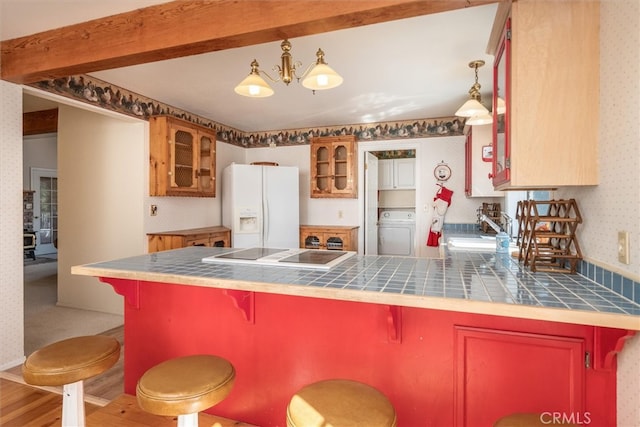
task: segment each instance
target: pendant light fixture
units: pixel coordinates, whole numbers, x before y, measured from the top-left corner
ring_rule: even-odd
[[[273,70],[278,72],[278,78],[274,79],[265,72],[260,70],[258,62],[254,59],[251,64],[251,73],[241,82],[234,88],[235,92],[242,96],[255,97],[267,97],[273,95],[274,91],[262,77],[261,74],[265,76],[273,82],[277,82],[281,81],[287,85],[295,78],[298,82],[302,78],[302,85],[306,88],[310,89],[315,93],[316,90],[325,90],[334,88],[342,84],[343,78],[330,67],[324,60],[324,52],[319,48],[316,54],[316,62],[309,65],[305,71],[298,77],[296,70],[303,65],[298,61],[294,62],[290,52],[291,48],[291,43],[285,39],[281,44],[282,53],[281,58],[281,65],[274,66]]]
[[[469,63],[469,67],[474,69],[475,75],[475,81],[469,91],[470,99],[465,102],[455,113],[456,116],[468,118],[465,122],[466,124],[471,125],[489,124],[493,122],[492,116],[489,111],[481,102],[480,85],[478,82],[478,68],[483,66],[486,62],[483,60],[474,60]]]

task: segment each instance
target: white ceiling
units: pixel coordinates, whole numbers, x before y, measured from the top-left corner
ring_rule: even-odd
[[[451,116],[468,97],[468,91],[474,80],[474,72],[467,64],[474,59],[485,59],[486,65],[478,71],[485,105],[489,106],[492,86],[491,73],[492,56],[485,53],[497,3],[448,12],[291,39],[293,59],[303,63],[303,69],[314,60],[316,49],[323,48],[327,62],[344,77],[344,83],[338,88],[314,94],[294,81],[288,87],[281,83],[270,83],[276,92],[272,97],[259,99],[247,98],[235,94],[232,88],[248,74],[251,60],[257,59],[262,69],[275,77],[272,67],[280,63],[280,42],[270,43],[123,68],[92,72],[92,76],[164,103],[248,132],[443,117]],[[157,0],[1,0],[0,37],[8,39],[163,2]]]

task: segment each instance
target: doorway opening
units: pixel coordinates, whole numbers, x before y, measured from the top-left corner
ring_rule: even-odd
[[[361,173],[359,179],[363,184],[360,189],[362,231],[360,246],[366,256],[379,254],[413,256],[417,249],[416,225],[419,221],[419,214],[417,210],[419,189],[418,144],[414,142],[382,141],[384,142],[366,142],[359,144],[359,164]],[[381,216],[385,216],[386,220],[381,221]]]
[[[38,168],[31,168],[31,188],[34,192],[33,203],[33,230],[36,235],[36,243],[35,256],[57,253],[58,224],[58,199],[57,170]]]

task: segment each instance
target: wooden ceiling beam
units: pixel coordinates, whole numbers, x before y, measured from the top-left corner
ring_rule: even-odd
[[[332,31],[491,3],[497,0],[361,0],[355,1],[333,0],[209,0],[179,0],[0,42],[1,79],[17,83],[29,83],[72,75],[151,62]]]
[[[51,133],[57,132],[58,124],[58,110],[56,107],[55,109],[45,110],[23,113],[23,136]]]

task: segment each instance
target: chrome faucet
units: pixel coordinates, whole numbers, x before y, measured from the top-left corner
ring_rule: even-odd
[[[486,222],[492,229],[496,231],[496,233],[500,233],[502,230],[497,224],[486,216],[486,214],[482,214],[480,217],[480,221],[482,222]]]
[[[513,219],[506,213],[505,212],[501,212],[501,216],[505,225],[505,230],[507,234],[508,234],[511,239],[512,236]]]

